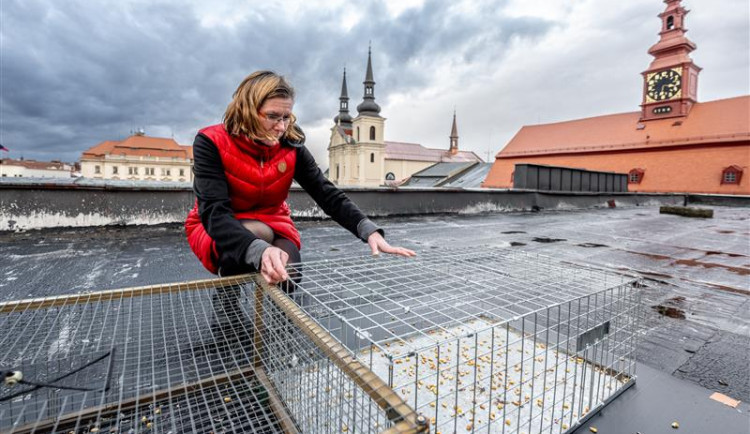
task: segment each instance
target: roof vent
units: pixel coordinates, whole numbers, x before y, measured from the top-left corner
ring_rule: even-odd
[[[645,129],[646,125],[642,123],[638,123],[636,126],[636,129],[639,130],[643,130]]]
[[[682,121],[678,120],[679,121],[675,121],[672,125],[673,126],[678,126],[682,125]]]

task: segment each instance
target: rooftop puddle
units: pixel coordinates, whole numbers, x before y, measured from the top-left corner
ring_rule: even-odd
[[[718,268],[726,270],[743,276],[750,275],[750,268],[728,266],[721,264],[707,262],[703,262],[692,259],[676,259],[669,256],[645,253],[641,252],[627,251],[626,252],[647,257],[656,260],[670,260],[674,261],[669,265],[682,265],[692,267],[702,267],[707,269]]]
[[[562,239],[543,237],[534,237],[531,241],[542,243],[552,243],[556,242],[567,241],[566,239]]]
[[[665,316],[676,319],[685,319],[685,312],[681,309],[675,307],[659,305],[651,307],[658,313]]]

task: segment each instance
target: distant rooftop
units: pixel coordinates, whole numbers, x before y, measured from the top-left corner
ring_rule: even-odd
[[[40,161],[25,159],[10,159],[6,158],[4,159],[0,159],[0,164],[8,166],[17,166],[37,170],[52,170],[71,171],[74,165],[58,161]]]
[[[396,142],[386,141],[386,159],[397,160],[423,161],[440,162],[482,162],[481,158],[471,151],[459,151],[452,155],[448,150],[427,148],[419,144],[413,143]]]
[[[451,188],[480,188],[482,183],[492,167],[492,163],[479,163],[468,170],[455,179],[450,180],[442,185],[442,187]]]
[[[432,187],[455,188],[479,188],[484,179],[492,166],[492,163],[463,162],[444,162],[442,163],[437,163],[412,175],[406,182],[401,185],[404,187]]]
[[[171,157],[192,160],[193,156],[192,146],[187,146],[179,145],[174,139],[168,138],[159,138],[142,135],[133,135],[122,141],[104,141],[89,149],[83,152],[83,159],[100,159],[108,155],[142,156],[161,157]]]

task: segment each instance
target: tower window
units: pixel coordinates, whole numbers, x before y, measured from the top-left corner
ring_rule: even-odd
[[[666,24],[666,29],[668,30],[672,30],[670,29],[674,28],[674,17],[670,15],[667,19]]]
[[[375,157],[374,153],[371,153],[370,156],[370,162],[373,163],[374,163],[375,159]]]
[[[724,169],[722,173],[722,179],[721,184],[732,184],[739,185],[740,183],[743,171],[741,167],[733,165]]]
[[[339,180],[339,164],[337,164],[336,167],[336,180]]]
[[[370,130],[369,136],[371,141],[374,141],[375,139],[376,134],[376,130],[374,126],[371,126],[369,132]]]
[[[358,125],[357,130],[357,141],[360,141],[360,128]]]
[[[638,168],[634,168],[629,172],[628,181],[629,184],[639,184],[642,182],[645,172],[643,169]]]

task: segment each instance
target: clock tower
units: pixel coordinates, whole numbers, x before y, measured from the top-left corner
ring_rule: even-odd
[[[664,0],[667,6],[664,12],[659,15],[661,22],[660,40],[647,51],[655,57],[647,70],[642,73],[644,80],[641,121],[687,116],[692,106],[697,100],[697,80],[701,68],[695,65],[689,55],[697,46],[686,37],[685,18],[689,11],[681,6],[681,0]]]

